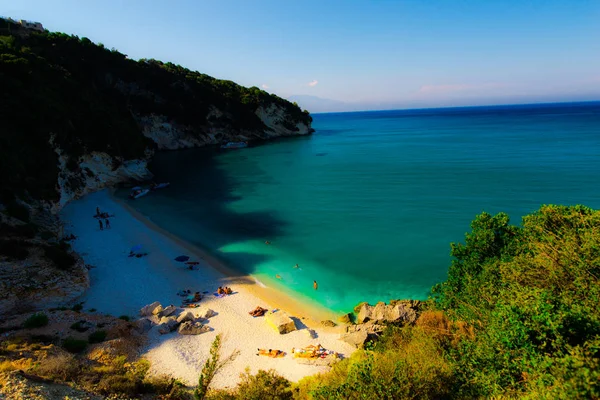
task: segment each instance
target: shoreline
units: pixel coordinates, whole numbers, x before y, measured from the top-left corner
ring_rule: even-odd
[[[151,375],[167,374],[189,385],[195,385],[204,363],[210,356],[210,347],[217,334],[222,335],[222,356],[240,351],[235,360],[223,367],[213,382],[215,388],[232,388],[240,382],[240,375],[249,369],[251,373],[272,369],[290,381],[297,381],[305,377],[330,370],[329,366],[298,363],[293,354],[293,349],[318,344],[347,358],[357,349],[339,338],[345,331],[345,324],[327,328],[320,323],[322,319],[334,319],[335,315],[293,300],[283,292],[270,287],[263,287],[250,275],[236,273],[209,253],[172,235],[111,194],[109,189],[89,194],[68,204],[60,214],[67,233],[77,235],[72,247],[90,267],[90,288],[76,301],[84,304],[84,308],[102,314],[135,316],[137,320],[140,308],[157,301],[164,306],[175,305],[178,314],[190,312],[196,317],[204,315],[210,310],[211,317],[204,319],[209,331],[196,335],[183,335],[177,332],[160,334],[158,325],[154,325],[147,333],[147,343],[138,356],[151,362]],[[287,313],[293,320],[296,330],[283,335],[267,322],[265,317],[254,317],[248,314],[258,306]],[[182,298],[176,294],[185,288],[204,294],[197,308],[180,308]],[[113,215],[109,229],[101,229],[97,220],[92,218],[97,207]],[[173,259],[182,254],[187,254],[200,263],[193,272]],[[277,349],[285,353],[284,357],[275,359],[258,355],[256,349]],[[219,285],[233,288],[233,295],[220,297],[213,294]],[[142,257],[128,257],[131,247],[139,245],[147,255]]]
[[[190,243],[161,227],[125,201],[115,195],[116,188],[111,188],[107,191],[111,199],[122,206],[130,215],[150,229],[183,247],[200,259],[206,262],[207,266],[228,278],[230,283],[243,286],[254,295],[277,308],[285,311],[289,314],[297,317],[310,328],[321,327],[320,321],[331,320],[337,324],[337,318],[342,315],[326,308],[313,303],[305,303],[282,290],[273,286],[269,286],[252,275],[241,274],[204,248],[199,245]]]

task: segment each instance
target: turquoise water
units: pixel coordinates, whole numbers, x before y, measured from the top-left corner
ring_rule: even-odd
[[[387,301],[394,298],[425,298],[432,285],[445,279],[450,260],[450,243],[462,241],[476,213],[506,211],[515,223],[544,203],[579,204],[600,208],[600,103],[581,104],[518,106],[322,114],[314,115],[314,136],[281,140],[246,149],[225,151],[202,149],[159,153],[152,168],[159,181],[171,181],[171,187],[132,202],[137,209],[170,232],[208,249],[243,273],[252,273],[268,285],[279,285],[295,296],[312,299],[336,311],[350,310],[358,301]],[[313,290],[313,279],[318,281],[319,290]]]

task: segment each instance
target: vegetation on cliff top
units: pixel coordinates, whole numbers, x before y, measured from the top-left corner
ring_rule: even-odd
[[[59,33],[45,33],[26,31],[6,20],[0,19],[0,65],[1,99],[3,106],[0,110],[2,129],[0,136],[0,189],[5,197],[26,192],[36,199],[53,200],[57,198],[56,185],[58,173],[58,157],[50,143],[51,137],[69,158],[68,169],[76,169],[78,157],[92,151],[104,151],[120,160],[144,157],[144,150],[152,143],[140,133],[139,118],[153,114],[166,116],[168,120],[201,135],[209,123],[213,127],[250,136],[264,134],[266,127],[255,112],[260,107],[276,106],[284,110],[288,118],[282,122],[287,128],[299,122],[310,124],[311,116],[292,103],[254,87],[246,88],[229,81],[217,79],[173,64],[152,60],[133,61],[114,49],[110,50],[85,38]],[[210,113],[212,109],[219,109],[219,113]]]

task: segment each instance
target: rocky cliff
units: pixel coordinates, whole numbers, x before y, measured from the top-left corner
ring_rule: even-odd
[[[306,135],[312,132],[310,115],[294,104],[254,87],[248,88],[170,63],[144,59],[135,62],[114,49],[109,50],[86,39],[60,33],[26,31],[8,21],[0,19],[0,78],[3,83],[3,112],[0,116],[3,132],[0,143],[0,204],[13,200],[14,195],[22,200],[49,203],[54,213],[72,199],[91,191],[126,180],[144,180],[152,177],[146,165],[155,150],[170,150],[211,145],[240,140],[255,142],[282,136]]]
[[[117,51],[72,35],[26,30],[10,21],[0,19],[0,73],[2,109],[0,113],[0,239],[0,313],[52,306],[76,297],[89,285],[86,268],[63,239],[57,215],[61,208],[71,200],[91,192],[126,181],[143,181],[153,178],[147,164],[155,151],[207,146],[232,141],[256,142],[282,136],[306,135],[312,132],[310,114],[294,104],[254,87],[247,88],[169,63],[152,60],[132,60]]]

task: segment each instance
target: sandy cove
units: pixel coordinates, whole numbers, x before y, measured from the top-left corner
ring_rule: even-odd
[[[206,323],[214,330],[197,336],[187,336],[176,333],[160,335],[155,326],[149,333],[149,343],[141,355],[152,362],[152,372],[170,374],[192,385],[196,384],[202,366],[208,355],[210,344],[219,332],[223,337],[223,356],[239,349],[240,355],[219,373],[212,384],[214,388],[234,387],[239,380],[239,375],[248,367],[253,374],[260,369],[273,369],[288,379],[296,381],[303,377],[327,370],[329,368],[296,363],[290,349],[318,343],[327,348],[348,357],[354,348],[338,339],[343,327],[327,328],[320,325],[319,321],[336,317],[325,310],[305,307],[282,292],[260,285],[250,276],[237,275],[209,254],[178,239],[157,227],[148,220],[114,198],[106,190],[91,194],[69,204],[62,212],[66,234],[74,233],[78,238],[72,242],[74,248],[92,268],[90,272],[91,287],[80,300],[85,302],[84,309],[95,308],[98,312],[116,315],[138,316],[140,308],[157,300],[164,306],[171,304],[179,306],[182,298],[176,295],[182,288],[208,293],[197,309],[187,309],[197,315],[209,308],[218,313]],[[262,317],[254,318],[247,313],[259,305],[269,309],[280,308],[296,319],[297,331],[280,336]],[[96,207],[115,216],[111,221],[111,228],[101,231],[97,220],[93,218]],[[280,349],[287,353],[285,357],[276,359],[256,355],[257,348]],[[183,254],[190,255],[192,260],[201,262],[196,271],[191,271],[183,264],[175,262],[174,258]],[[149,255],[141,258],[128,258],[129,248],[140,243]],[[232,288],[236,294],[222,298],[212,296],[217,287],[226,285]],[[312,338],[306,325],[316,332],[316,338]]]

